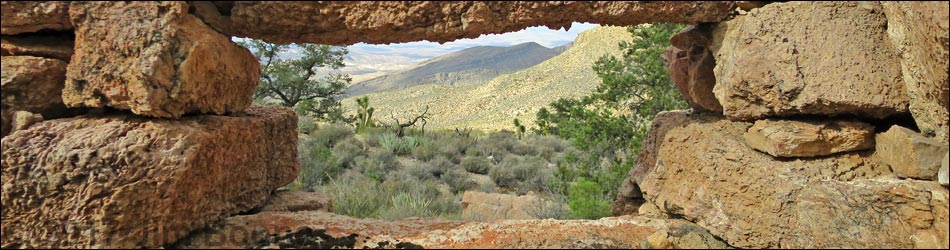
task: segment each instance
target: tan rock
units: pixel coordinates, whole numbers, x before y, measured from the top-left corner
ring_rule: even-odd
[[[66,72],[66,63],[60,60],[29,56],[4,56],[2,62],[2,81],[0,81],[0,105],[9,112],[26,111],[39,114],[48,119],[61,117],[68,112],[62,101],[61,96]]]
[[[874,126],[858,121],[832,120],[781,120],[767,119],[756,121],[743,136],[750,147],[777,157],[806,157],[825,156],[837,153],[869,149],[874,147]]]
[[[2,139],[2,241],[4,245],[34,248],[148,248],[161,247],[217,220],[260,206],[273,190],[293,181],[298,174],[296,116],[290,109],[271,107],[251,107],[246,115],[234,117],[216,116],[193,116],[177,120],[154,120],[123,114],[79,117],[44,121]]]
[[[639,207],[638,211],[638,215],[650,218],[665,219],[669,219],[669,215],[660,210],[655,204],[649,202],[645,202],[642,206]]]
[[[644,249],[671,249],[674,245],[668,240],[666,232],[659,231],[655,233],[648,236],[643,245],[645,246]]]
[[[47,30],[71,30],[72,26],[68,17],[69,1],[0,1],[0,19],[2,19],[2,24],[0,24],[0,34],[9,35]]]
[[[880,118],[907,113],[908,98],[902,78],[899,54],[891,45],[887,33],[887,20],[879,3],[875,2],[787,2],[770,4],[751,10],[747,15],[726,22],[716,28],[713,35],[714,39],[711,46],[716,61],[714,94],[724,108],[724,115],[733,120],[750,120],[768,117],[784,117],[804,114],[825,115],[852,115]]]
[[[945,186],[950,185],[950,153],[947,154],[946,153],[941,167],[938,173],[938,179],[939,183]]]
[[[934,182],[909,180],[905,181],[890,179],[874,179],[844,182],[831,180],[819,182],[803,190],[798,196],[787,235],[801,235],[810,232],[831,232],[827,235],[814,235],[803,237],[784,237],[782,245],[791,248],[856,248],[864,246],[897,249],[913,248],[920,249],[948,249],[948,233],[950,233],[950,220],[948,220],[948,190]]]
[[[613,215],[617,216],[629,214],[630,209],[623,209],[627,207],[639,206],[643,201],[643,196],[639,184],[653,169],[656,165],[656,160],[657,152],[661,143],[668,132],[672,129],[685,126],[697,120],[715,121],[721,117],[710,114],[693,114],[689,111],[665,111],[656,115],[642,143],[641,151],[626,178],[622,183],[616,200],[612,206]]]
[[[66,35],[15,35],[13,36],[4,36],[0,37],[0,53],[3,56],[32,56],[57,59],[68,62],[73,53],[73,37]]]
[[[712,91],[717,81],[713,72],[715,62],[711,52],[708,48],[711,31],[708,25],[694,25],[686,28],[670,38],[671,46],[662,56],[668,67],[672,80],[682,96],[693,109],[714,111],[718,113],[722,113],[722,108]]]
[[[71,17],[76,27],[76,51],[70,63],[63,98],[67,105],[73,107],[108,107],[129,110],[139,115],[155,117],[178,117],[189,113],[220,114],[242,111],[251,104],[253,92],[258,83],[260,71],[256,58],[246,49],[234,43],[228,37],[218,33],[188,13],[189,5],[184,2],[73,2],[70,9]]]
[[[39,114],[35,114],[25,111],[16,111],[13,116],[12,130],[10,131],[12,132],[20,130],[24,130],[37,123],[43,121],[43,117]]]
[[[880,247],[909,248],[916,246],[915,235],[940,235],[941,225],[950,223],[939,219],[944,212],[936,204],[946,203],[947,190],[933,182],[896,180],[888,167],[873,159],[870,152],[842,153],[820,158],[779,159],[757,152],[746,146],[741,136],[752,124],[741,122],[694,119],[687,124],[669,130],[659,147],[655,168],[639,183],[646,201],[657,205],[661,211],[695,222],[730,245],[740,248],[840,248]],[[935,218],[928,229],[911,223],[927,216],[897,214],[905,206]],[[802,215],[823,213],[830,210],[840,212],[822,220],[837,223],[833,226]],[[815,201],[853,199],[847,203],[833,202],[805,205],[805,198]],[[901,190],[914,191],[905,194]]]
[[[332,197],[324,194],[313,192],[306,192],[285,190],[283,191],[279,191],[270,197],[264,205],[260,208],[260,212],[268,212],[272,211],[279,212],[318,211],[332,212],[332,206],[333,202]]]
[[[905,84],[909,98],[909,109],[922,133],[931,137],[935,137],[943,143],[947,143],[950,136],[950,127],[948,121],[950,106],[950,84],[948,80],[950,40],[950,17],[950,2],[944,1],[936,1],[930,2],[920,1],[906,2],[882,2],[884,12],[887,17],[887,29],[890,40],[901,56],[902,79]]]
[[[636,248],[650,235],[658,231],[689,223],[681,220],[660,220],[638,217],[618,217],[595,220],[509,220],[492,223],[411,218],[394,221],[387,221],[372,219],[359,219],[317,211],[297,212],[270,212],[230,217],[208,230],[202,230],[173,245],[174,248],[260,248],[264,247],[281,248],[374,248],[378,247],[395,248],[417,247],[443,249],[464,249],[559,248]]]
[[[586,22],[617,26],[629,26],[643,23],[662,22],[687,23],[718,22],[728,17],[735,9],[734,2],[501,2],[268,2],[238,1],[231,6],[217,6],[221,16],[230,16],[230,24],[223,24],[217,19],[208,22],[220,30],[229,30],[228,35],[257,38],[276,43],[305,42],[309,43],[342,45],[363,42],[375,44],[419,41],[446,42],[464,38],[475,38],[481,35],[511,32],[534,26],[546,26],[554,29],[569,27],[572,22]]]
[[[518,196],[514,195],[497,193],[486,193],[474,191],[469,191],[464,193],[461,201],[462,207],[462,217],[468,219],[479,221],[514,220],[525,219],[539,219],[535,213],[543,206],[553,206],[559,204],[553,204],[549,201],[545,201],[534,195],[522,195]]]
[[[875,150],[875,156],[883,162],[890,166],[898,177],[919,179],[926,180],[937,180],[937,174],[941,165],[942,158],[939,155],[946,153],[948,149],[947,145],[940,143],[934,139],[925,137],[914,131],[894,124],[888,131],[879,134],[875,136],[876,143]]]

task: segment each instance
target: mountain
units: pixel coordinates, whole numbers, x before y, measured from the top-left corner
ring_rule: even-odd
[[[601,81],[591,67],[595,61],[605,54],[621,57],[622,53],[618,47],[618,42],[631,40],[631,34],[623,27],[599,27],[580,33],[574,43],[564,48],[564,52],[534,66],[499,76],[484,83],[460,86],[432,85],[415,86],[404,89],[369,94],[370,104],[377,109],[376,119],[385,122],[391,122],[390,115],[392,114],[401,119],[419,114],[426,105],[430,106],[429,113],[432,117],[428,121],[426,128],[472,128],[484,130],[513,130],[512,120],[518,118],[525,124],[533,127],[537,110],[560,98],[582,96],[591,93]],[[355,113],[356,107],[353,97],[342,101],[348,112]]]
[[[401,70],[357,83],[349,87],[346,91],[346,96],[353,96],[398,89],[427,84],[456,86],[483,83],[499,75],[533,66],[559,54],[562,51],[545,47],[533,42],[508,47],[486,46],[473,47],[427,60],[412,68]]]

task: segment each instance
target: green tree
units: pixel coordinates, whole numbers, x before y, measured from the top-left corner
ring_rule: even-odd
[[[672,35],[683,29],[684,25],[659,23],[628,27],[633,39],[618,44],[623,53],[622,59],[607,54],[594,63],[593,68],[602,81],[591,95],[575,98],[563,98],[551,103],[549,108],[541,108],[537,114],[535,133],[554,135],[569,140],[585,153],[567,160],[570,167],[560,166],[556,175],[556,183],[573,183],[566,189],[573,215],[580,218],[593,218],[609,215],[609,199],[615,196],[620,183],[631,168],[634,157],[638,154],[650,121],[661,111],[688,108],[687,104],[678,93],[660,56],[669,45],[669,40]],[[562,186],[559,191],[566,191]]]
[[[291,49],[291,45],[270,44],[259,40],[250,39],[239,43],[251,50],[261,63],[261,79],[254,95],[255,100],[260,103],[275,100],[278,105],[294,108],[298,113],[334,120],[343,119],[342,105],[336,99],[351,81],[349,75],[333,72],[345,66],[343,60],[348,52],[345,47],[313,44],[299,44],[295,46],[302,54],[297,58],[284,58],[286,53]],[[329,68],[321,72],[320,68]]]

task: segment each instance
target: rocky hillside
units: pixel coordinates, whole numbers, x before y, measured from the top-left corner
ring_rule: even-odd
[[[519,118],[527,124],[533,124],[537,110],[562,97],[573,97],[589,94],[598,83],[599,79],[591,67],[596,60],[606,54],[619,56],[620,52],[616,45],[621,41],[630,40],[630,33],[623,27],[598,27],[579,34],[576,40],[562,53],[548,60],[526,69],[499,76],[483,84],[463,86],[446,86],[430,85],[418,86],[400,90],[370,94],[371,105],[377,108],[377,118],[384,122],[390,122],[389,117],[392,111],[398,118],[420,113],[428,104],[431,117],[426,127],[443,128],[473,128],[485,130],[511,129],[512,119]],[[356,110],[354,97],[342,101],[349,112]]]
[[[545,47],[533,42],[529,42],[509,47],[485,46],[473,47],[427,60],[414,67],[357,83],[349,87],[346,91],[346,95],[355,96],[378,92],[388,91],[423,85],[446,85],[450,86],[480,84],[499,75],[533,66],[539,63],[559,54],[562,50]]]

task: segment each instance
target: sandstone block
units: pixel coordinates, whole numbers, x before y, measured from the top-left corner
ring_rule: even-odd
[[[136,114],[153,117],[174,118],[193,113],[212,114],[223,114],[242,111],[251,104],[253,92],[259,81],[260,67],[256,58],[246,49],[234,43],[227,36],[221,35],[188,12],[189,3],[173,2],[73,2],[70,8],[70,16],[76,27],[76,45],[75,54],[69,64],[63,98],[69,107],[108,107],[130,110]]]
[[[533,212],[545,206],[554,206],[555,204],[545,201],[534,195],[524,195],[520,196],[496,193],[487,193],[472,191],[464,193],[461,201],[462,207],[462,217],[479,221],[485,221],[504,220],[509,219],[513,220],[524,219],[539,219]]]
[[[668,67],[672,80],[680,93],[693,109],[714,111],[718,113],[722,113],[722,107],[713,93],[713,89],[716,83],[716,79],[713,70],[715,66],[715,62],[711,52],[708,48],[711,31],[708,25],[694,25],[686,28],[670,38],[671,46],[662,56]]]
[[[27,111],[16,111],[13,116],[12,128],[11,132],[20,130],[24,130],[37,123],[42,121],[43,119],[42,115],[38,114],[34,114]]]
[[[750,147],[777,157],[808,157],[825,156],[837,153],[869,149],[874,147],[874,126],[863,122],[838,120],[804,120],[800,121],[790,120],[779,120],[768,119],[756,121],[743,136]]]
[[[272,211],[283,212],[314,211],[319,211],[332,212],[332,206],[333,202],[332,197],[324,194],[313,192],[306,192],[285,190],[283,191],[279,191],[269,198],[265,204],[260,208],[260,212],[268,212]]]
[[[937,1],[930,2],[920,1],[906,2],[882,2],[884,12],[887,18],[887,29],[890,40],[899,53],[902,72],[902,79],[906,87],[909,98],[909,109],[922,133],[930,137],[934,137],[946,144],[950,135],[950,126],[948,126],[948,114],[950,110],[950,84],[948,80],[950,41],[950,8],[947,7],[950,3]]]
[[[13,36],[4,36],[0,37],[0,53],[3,56],[31,56],[58,59],[68,63],[73,53],[73,43],[74,37],[67,35],[17,35]]]
[[[943,161],[942,166],[938,174],[938,179],[939,183],[945,186],[950,185],[950,153],[946,154]]]
[[[907,113],[908,97],[902,78],[899,55],[889,41],[887,33],[887,20],[880,4],[876,2],[788,2],[771,4],[751,10],[748,14],[720,24],[714,31],[712,49],[716,64],[714,71],[717,83],[714,88],[715,95],[724,108],[724,115],[733,120],[751,120],[769,117],[786,117],[804,114],[821,115],[851,115],[880,118]]]
[[[949,148],[944,144],[940,143],[934,139],[925,137],[915,131],[895,125],[887,131],[876,135],[876,149],[875,156],[884,163],[890,165],[896,175],[900,177],[927,180],[937,180],[937,176],[943,157],[938,156],[947,152]]]
[[[59,118],[67,113],[66,107],[63,103],[61,96],[66,72],[66,63],[60,60],[29,56],[4,56],[2,62],[2,74],[0,82],[0,104],[10,122],[4,122],[2,126],[8,126],[12,120],[13,112],[20,111],[26,111],[39,114],[46,118]],[[4,136],[8,133],[10,128],[3,128]]]
[[[640,183],[645,200],[656,205],[663,212],[695,222],[732,246],[740,248],[846,248],[879,247],[907,248],[920,247],[917,238],[942,234],[950,223],[946,219],[947,189],[933,182],[896,179],[888,167],[873,159],[870,152],[847,152],[819,158],[777,159],[746,146],[742,136],[752,124],[741,122],[733,122],[722,119],[713,121],[696,119],[668,131],[657,150],[656,165]]]
[[[262,204],[273,190],[293,181],[298,173],[296,119],[294,112],[286,108],[251,107],[244,116],[193,116],[177,120],[153,120],[125,114],[78,117],[44,121],[2,139],[2,241],[5,246],[40,248],[153,248],[172,243],[192,231],[228,216],[247,211]]]
[[[2,19],[2,24],[0,24],[0,34],[9,35],[47,30],[71,30],[72,26],[68,15],[69,1],[0,1],[0,19]]]

